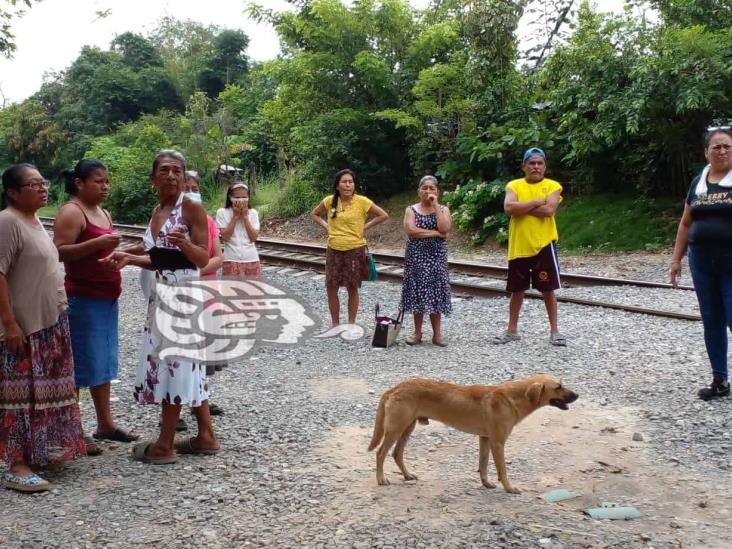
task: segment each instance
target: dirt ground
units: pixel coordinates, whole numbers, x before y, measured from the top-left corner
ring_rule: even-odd
[[[592,546],[614,535],[636,536],[639,544],[652,541],[670,543],[678,547],[721,547],[719,540],[727,539],[732,518],[732,496],[708,479],[680,471],[658,462],[644,450],[644,442],[632,442],[632,433],[643,430],[634,409],[605,406],[580,398],[568,412],[543,407],[518,425],[508,442],[506,452],[509,478],[523,493],[511,496],[499,488],[491,490],[482,487],[477,471],[478,439],[435,422],[416,428],[405,453],[408,467],[420,480],[404,482],[390,456],[385,467],[391,486],[377,486],[375,478],[375,454],[367,452],[373,426],[341,427],[319,450],[323,459],[333,464],[321,478],[339,488],[339,493],[321,517],[336,530],[358,522],[364,514],[379,513],[389,524],[414,517],[429,517],[436,528],[457,528],[466,516],[490,516],[494,525],[504,521],[519,522],[538,532],[555,531],[560,541]],[[339,377],[322,380],[310,388],[314,399],[325,401],[337,398],[361,402],[370,397],[375,407],[380,395],[374,394],[363,380]],[[636,506],[644,515],[639,519],[624,521],[595,521],[582,512],[602,502]],[[563,487],[580,495],[560,503],[546,503],[540,494]],[[488,477],[495,479],[492,460]]]

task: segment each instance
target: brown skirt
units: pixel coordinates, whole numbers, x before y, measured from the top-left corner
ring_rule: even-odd
[[[326,287],[356,287],[360,288],[363,278],[363,274],[368,268],[368,260],[365,246],[346,251],[339,251],[328,247],[326,255]]]

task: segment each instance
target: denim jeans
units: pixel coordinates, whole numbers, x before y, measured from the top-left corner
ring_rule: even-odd
[[[728,327],[732,328],[732,249],[695,246],[689,245],[689,264],[698,300],[703,323],[705,345],[711,364],[714,377],[726,380],[728,376],[727,354],[728,350],[728,338],[727,331]]]

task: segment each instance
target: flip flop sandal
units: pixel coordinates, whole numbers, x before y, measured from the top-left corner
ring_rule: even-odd
[[[505,344],[510,342],[517,341],[521,339],[519,335],[511,333],[505,330],[501,335],[496,336],[492,339],[493,344]]]
[[[552,333],[550,337],[550,344],[554,346],[562,346],[562,347],[566,346],[566,339],[564,336],[557,332],[558,333]]]
[[[102,447],[90,436],[85,436],[84,440],[86,448],[86,455],[91,457],[102,455],[104,451]]]
[[[175,443],[175,448],[177,453],[181,454],[194,455],[207,455],[211,456],[219,453],[221,449],[195,448],[192,444],[193,437],[189,437],[179,441]]]
[[[125,443],[133,442],[139,440],[139,435],[134,435],[119,428],[111,433],[94,433],[93,438],[97,440],[104,440],[120,442]]]
[[[408,337],[405,341],[406,344],[412,346],[421,344],[421,335],[419,338],[413,335]]]
[[[5,488],[27,493],[40,492],[50,490],[50,483],[36,474],[21,476],[14,475],[6,472],[3,476],[2,483]]]
[[[154,443],[150,442],[142,442],[135,445],[132,450],[132,457],[135,461],[139,461],[143,463],[155,465],[162,465],[173,464],[178,461],[178,456],[176,455],[168,457],[151,458],[146,455],[147,449]]]

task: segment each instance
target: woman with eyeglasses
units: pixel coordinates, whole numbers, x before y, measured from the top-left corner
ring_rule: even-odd
[[[698,300],[703,323],[705,345],[712,369],[713,378],[711,385],[698,390],[699,399],[709,400],[730,395],[730,387],[728,376],[728,341],[727,328],[732,329],[732,130],[717,127],[705,135],[704,154],[708,163],[699,175],[693,179],[687,196],[683,214],[678,227],[670,271],[670,281],[673,287],[677,286],[681,269],[681,261],[688,248],[690,270]]]
[[[0,458],[9,467],[2,479],[4,487],[23,492],[37,492],[49,489],[50,483],[34,472],[34,468],[64,462],[85,454],[85,445],[75,387],[73,359],[65,294],[57,250],[35,213],[47,204],[48,184],[32,164],[15,164],[2,173],[2,198],[0,206],[0,326]]]
[[[87,455],[99,455],[103,451],[94,439],[127,443],[137,440],[140,436],[120,428],[115,422],[111,409],[111,381],[117,377],[118,365],[118,299],[122,290],[122,279],[119,271],[103,267],[98,260],[109,255],[120,244],[120,237],[115,232],[110,214],[101,206],[108,196],[110,185],[107,169],[99,160],[82,159],[74,168],[63,172],[66,182],[65,188],[71,199],[60,208],[55,221],[53,233],[60,259],[65,265],[65,287],[69,302],[69,317],[74,357],[76,387],[89,387],[96,414],[97,428],[92,438],[87,436]]]

